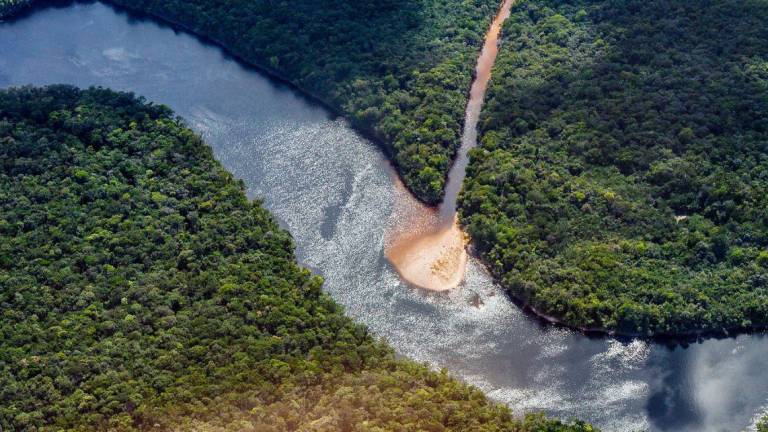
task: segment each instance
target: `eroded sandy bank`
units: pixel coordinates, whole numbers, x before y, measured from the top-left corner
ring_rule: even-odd
[[[511,8],[516,0],[504,0],[487,33],[483,47],[476,66],[475,79],[471,86],[466,112],[461,145],[449,174],[445,190],[445,197],[439,209],[430,208],[422,205],[421,208],[402,208],[394,212],[402,217],[393,224],[387,240],[386,256],[403,279],[417,287],[435,291],[446,291],[457,287],[464,278],[468,258],[466,249],[467,239],[458,222],[456,211],[456,205],[468,162],[468,151],[477,145],[477,124],[493,66],[497,57],[499,38],[503,22],[510,16]]]

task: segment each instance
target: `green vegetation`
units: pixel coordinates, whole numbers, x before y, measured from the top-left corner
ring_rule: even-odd
[[[757,432],[768,432],[768,416],[765,416],[757,423],[756,428]]]
[[[572,326],[611,330],[628,334],[677,334],[768,326],[768,25],[768,3],[763,1],[711,0],[692,2],[683,0],[569,1],[539,0],[520,3],[505,26],[503,44],[481,121],[482,144],[473,151],[461,203],[461,217],[482,255],[510,292],[542,312]]]
[[[343,315],[342,309],[321,291],[322,281],[295,263],[292,239],[257,202],[248,202],[241,182],[236,181],[213,159],[211,150],[164,107],[148,104],[130,95],[97,88],[83,91],[67,86],[0,91],[0,427],[5,431],[40,430],[241,430],[384,431],[447,430],[592,431],[592,427],[579,423],[566,425],[533,415],[523,420],[512,418],[507,408],[488,402],[481,392],[412,362],[395,360],[390,349]]]
[[[441,199],[446,175],[458,145],[472,72],[487,28],[499,5],[499,0],[335,0],[331,1],[293,0],[108,0],[113,3],[177,23],[198,34],[218,41],[231,52],[292,82],[350,119],[354,126],[377,140],[391,156],[406,185],[422,200],[435,204]]]
[[[441,199],[447,173],[460,142],[461,129],[475,61],[481,47],[484,35],[499,5],[499,0],[337,0],[331,1],[299,0],[104,0],[110,3],[167,20],[220,43],[229,51],[243,59],[289,81],[350,119],[355,127],[376,140],[392,158],[405,183],[417,197],[429,203],[437,203]],[[33,0],[0,0],[0,18],[8,17]]]

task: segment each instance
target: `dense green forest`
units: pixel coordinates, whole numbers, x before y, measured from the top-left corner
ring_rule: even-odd
[[[751,328],[768,326],[768,25],[768,2],[753,0],[632,0],[626,1],[580,0],[567,1],[543,0],[521,2],[503,29],[503,42],[481,121],[481,146],[473,151],[461,201],[461,217],[481,253],[511,293],[545,314],[574,326],[648,335]]]
[[[474,66],[486,30],[499,5],[499,0],[323,0],[107,0],[112,3],[179,23],[196,33],[219,41],[231,52],[290,81],[346,116],[360,130],[375,138],[391,156],[406,185],[422,200],[432,203],[439,201],[442,195],[446,175],[460,140],[461,129]]]
[[[566,425],[533,415],[524,420],[513,418],[507,408],[488,402],[481,392],[414,362],[395,360],[391,349],[344,316],[342,309],[321,291],[322,280],[295,264],[292,239],[258,203],[246,200],[243,183],[235,180],[213,158],[211,150],[163,106],[149,104],[129,94],[95,88],[83,91],[67,86],[4,90],[0,95],[0,428],[5,431],[40,430],[311,430],[315,431],[452,430],[591,431],[592,427],[577,423]]]
[[[434,204],[441,199],[446,175],[459,144],[462,124],[475,61],[483,42],[484,35],[499,5],[499,0],[292,0],[104,0],[110,3],[159,17],[185,27],[198,34],[220,42],[230,52],[291,82],[350,119],[354,126],[378,141],[392,158],[406,185],[422,200]],[[0,18],[16,13],[18,5],[29,5],[33,0],[0,0]]]

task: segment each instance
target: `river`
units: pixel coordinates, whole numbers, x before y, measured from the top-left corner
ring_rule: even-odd
[[[346,123],[289,88],[232,59],[218,49],[190,35],[98,3],[76,4],[64,7],[47,7],[0,26],[0,87],[25,84],[69,83],[80,86],[99,85],[136,92],[155,102],[169,105],[209,142],[220,162],[246,184],[250,197],[259,197],[296,239],[299,261],[326,277],[325,289],[356,319],[389,341],[399,354],[440,367],[486,391],[489,396],[508,405],[517,412],[539,410],[564,418],[579,417],[609,431],[736,431],[748,429],[768,407],[768,338],[758,334],[725,339],[710,339],[684,347],[609,338],[590,338],[569,330],[541,324],[511,303],[474,258],[470,257],[466,277],[457,289],[442,293],[427,292],[405,285],[384,255],[386,232],[406,219],[407,210],[419,206],[396,181],[389,164],[379,149],[350,129]]]

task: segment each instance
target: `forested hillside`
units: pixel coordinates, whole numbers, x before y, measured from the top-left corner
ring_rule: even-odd
[[[458,145],[472,72],[486,30],[499,5],[499,0],[323,0],[108,0],[113,3],[179,23],[197,33],[219,41],[231,52],[292,82],[348,117],[357,128],[376,138],[392,157],[405,183],[420,199],[433,203],[440,201],[447,172]]]
[[[48,430],[325,430],[455,430],[590,431],[589,425],[563,425],[535,415],[524,421],[513,418],[505,407],[488,402],[479,391],[412,362],[394,360],[392,350],[343,315],[342,309],[321,291],[322,280],[295,264],[292,239],[257,202],[248,202],[242,186],[214,160],[210,149],[163,106],[149,104],[128,94],[99,89],[82,91],[66,86],[0,91],[0,428],[5,431]]]
[[[520,3],[505,26],[503,44],[481,121],[482,146],[473,152],[461,204],[461,218],[491,268],[509,290],[541,312],[574,326],[648,335],[765,327],[768,323],[768,31],[768,2],[753,0],[632,0],[628,1],[578,0],[571,1],[539,0]]]

